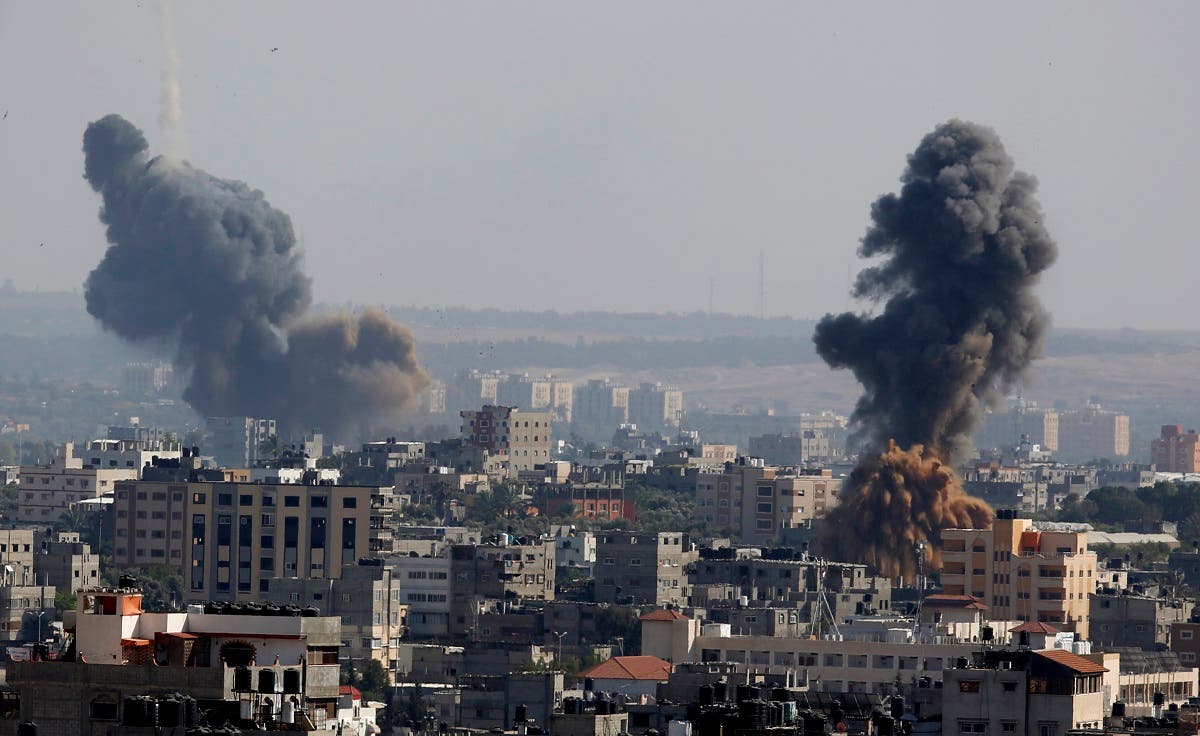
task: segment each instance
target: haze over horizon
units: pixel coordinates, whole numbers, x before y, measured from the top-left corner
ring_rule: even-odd
[[[954,116],[995,128],[1019,169],[1034,175],[1061,260],[1036,289],[1058,326],[1184,329],[1194,324],[1178,303],[1200,261],[1187,222],[1195,197],[1200,93],[1189,80],[1200,54],[1188,35],[1200,19],[1196,4],[1023,3],[992,9],[952,5],[823,7],[768,4],[738,9],[712,4],[565,6],[378,5],[371,8],[221,3],[174,7],[173,23],[188,159],[219,176],[244,180],[293,218],[318,302],[560,311],[695,312],[713,308],[720,313],[758,313],[758,255],[765,257],[765,313],[808,319],[850,308],[849,279],[861,266],[854,254],[875,197],[898,189],[906,154],[924,132]],[[25,289],[77,291],[106,246],[94,197],[80,176],[79,132],[89,120],[116,111],[145,129],[155,147],[168,139],[159,123],[165,60],[157,4],[74,5],[67,11],[39,4],[0,6],[0,158],[0,217],[5,260],[0,276]]]

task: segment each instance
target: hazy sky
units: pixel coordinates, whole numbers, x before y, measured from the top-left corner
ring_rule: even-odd
[[[936,123],[956,116],[995,127],[1019,167],[1035,175],[1060,258],[1039,290],[1059,325],[1195,328],[1189,303],[1200,260],[1191,226],[1200,197],[1199,3],[841,3],[445,3],[189,2],[172,6],[189,160],[218,176],[244,179],[293,217],[319,300],[472,307],[689,311],[708,308],[710,278],[717,311],[756,312],[759,253],[766,259],[766,312],[811,317],[848,307],[847,289],[872,199],[895,188],[907,154]],[[81,135],[88,121],[116,111],[144,129],[157,151],[166,143],[160,119],[165,51],[157,2],[0,2],[0,152],[0,275],[24,288],[77,289],[106,247],[95,195],[82,179]]]

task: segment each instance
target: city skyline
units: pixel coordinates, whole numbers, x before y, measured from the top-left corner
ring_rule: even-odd
[[[519,309],[760,312],[759,256],[765,261],[763,312],[809,319],[855,306],[847,294],[873,199],[898,187],[906,151],[930,127],[956,116],[994,127],[1019,168],[1037,176],[1051,234],[1061,245],[1060,265],[1037,288],[1058,326],[1186,328],[1187,319],[1170,306],[1191,272],[1184,208],[1196,189],[1184,173],[1196,167],[1197,94],[1184,82],[1199,53],[1185,38],[1199,11],[1193,5],[1023,5],[1001,11],[926,4],[922,12],[872,5],[869,20],[857,9],[766,5],[756,13],[731,13],[717,5],[583,8],[525,6],[513,9],[383,6],[333,13],[315,6],[297,14],[268,5],[173,8],[188,159],[219,176],[243,179],[292,216],[318,300]],[[5,82],[0,148],[11,174],[0,181],[0,214],[7,224],[5,277],[28,289],[76,290],[105,247],[94,199],[80,178],[79,134],[86,121],[117,111],[146,129],[155,149],[168,143],[160,121],[165,56],[157,6],[79,6],[64,11],[21,5],[0,9],[0,50]],[[1154,274],[1156,288],[1135,300],[1111,299],[1112,279],[1154,261],[1176,265]],[[59,41],[48,45],[34,27],[56,27]]]

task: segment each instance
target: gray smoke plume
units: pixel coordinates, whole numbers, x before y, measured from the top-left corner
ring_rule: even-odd
[[[412,333],[379,311],[314,319],[303,318],[311,302],[311,281],[302,271],[290,217],[270,205],[261,193],[240,182],[216,178],[184,162],[147,157],[148,143],[140,130],[116,114],[89,124],[84,135],[85,178],[104,199],[99,218],[107,225],[108,252],[85,282],[87,310],[115,333],[129,340],[170,339],[178,343],[177,363],[192,374],[183,398],[206,416],[239,415],[276,418],[290,432],[316,426],[335,433],[372,418],[382,418],[401,410],[429,381],[418,363]]]
[[[855,296],[886,304],[878,315],[827,315],[817,326],[814,338],[817,350],[832,368],[850,368],[865,390],[852,415],[862,448],[882,452],[891,439],[903,448],[918,444],[943,461],[956,462],[969,447],[984,405],[990,405],[1012,387],[1039,352],[1049,318],[1032,291],[1040,273],[1054,262],[1057,248],[1044,227],[1034,178],[1016,171],[994,131],[979,125],[952,119],[925,137],[908,160],[901,193],[881,196],[872,207],[873,224],[861,243],[860,256],[884,259],[859,273],[854,289]]]
[[[818,352],[832,368],[851,368],[864,390],[852,417],[860,461],[825,524],[822,545],[830,556],[869,564],[883,574],[913,579],[919,569],[918,554],[934,567],[940,565],[941,531],[947,528],[987,528],[994,517],[987,504],[966,494],[950,464],[963,458],[983,410],[1011,388],[1039,352],[1049,318],[1032,291],[1039,276],[1056,259],[1056,248],[1043,225],[1034,178],[1017,172],[993,130],[953,119],[925,137],[908,161],[900,194],[882,195],[872,206],[872,225],[861,243],[860,256],[882,260],[859,273],[853,294],[885,305],[880,313],[827,315],[817,326],[814,338]]]

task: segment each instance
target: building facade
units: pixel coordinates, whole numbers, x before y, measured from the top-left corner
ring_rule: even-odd
[[[1185,433],[1180,425],[1162,425],[1159,438],[1151,442],[1152,461],[1159,472],[1192,473],[1200,472],[1200,436],[1193,430],[1189,430]]]
[[[521,471],[533,470],[536,465],[545,465],[551,461],[551,415],[546,412],[527,412],[513,407],[486,405],[479,411],[461,411],[462,424],[461,430],[464,441],[501,459],[506,465],[509,477],[514,477]]]
[[[276,420],[246,417],[209,417],[206,421],[206,449],[221,467],[236,468],[250,467],[264,457],[261,451],[264,442],[277,434]]]
[[[1084,409],[1060,414],[1057,456],[1066,461],[1083,463],[1099,458],[1117,460],[1128,456],[1130,447],[1129,437],[1130,427],[1128,415],[1103,410],[1098,405],[1090,404]]]
[[[812,519],[821,517],[836,504],[842,481],[833,477],[830,470],[783,469],[766,465],[752,458],[742,458],[735,464],[727,465],[723,473],[701,472],[696,481],[696,512],[703,520],[737,531],[743,543],[750,545],[772,544],[785,530],[807,525]]]
[[[686,568],[699,557],[689,535],[677,532],[638,532],[614,530],[597,532],[595,577],[595,601],[605,603],[628,602],[660,606],[686,604],[690,590]]]
[[[1088,639],[1090,630],[1090,596],[1095,590],[1098,574],[1096,552],[1088,550],[1087,531],[1067,524],[1034,525],[1031,520],[1019,518],[1010,510],[1000,510],[990,530],[944,529],[941,578],[945,594],[973,596],[989,606],[991,619],[1033,621],[1052,624],[1062,629],[1073,631],[1078,639]]]
[[[58,456],[47,466],[22,466],[20,473],[20,486],[17,509],[13,519],[19,522],[49,525],[57,521],[62,514],[80,501],[97,498],[113,490],[116,481],[138,477],[139,468],[96,468],[84,463],[84,459],[75,455],[74,443],[65,443]]]
[[[114,562],[122,566],[170,565],[183,572],[188,600],[255,600],[273,577],[339,578],[344,565],[355,565],[360,558],[391,553],[391,532],[384,520],[390,512],[391,489],[365,486],[287,485],[236,483],[171,483],[129,480],[118,485],[114,506],[116,529]]]

